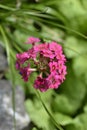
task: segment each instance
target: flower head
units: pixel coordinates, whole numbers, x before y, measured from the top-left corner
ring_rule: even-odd
[[[46,78],[38,77],[37,78],[34,83],[34,86],[35,88],[41,90],[39,91],[45,92],[49,87],[49,82]]]
[[[35,45],[35,43],[40,42],[40,39],[38,38],[33,37],[29,37],[27,40],[26,44],[30,44]]]
[[[38,89],[43,92],[47,91],[49,89],[57,89],[60,85],[65,79],[67,72],[65,64],[66,60],[65,55],[63,53],[62,46],[59,44],[55,42],[48,43],[36,44],[35,43],[40,41],[40,39],[32,37],[31,37],[28,39],[28,43],[33,45],[33,47],[27,51],[22,53],[17,54],[16,57],[17,58],[16,63],[16,69],[19,70],[20,74],[21,74],[24,81],[28,81],[28,80],[32,73],[37,71],[39,73],[37,73],[38,75],[36,79],[35,78],[34,87],[36,89]]]
[[[25,82],[27,82],[30,75],[32,71],[31,71],[29,66],[25,66],[27,67],[20,68],[20,74],[22,75],[22,79],[23,78]]]

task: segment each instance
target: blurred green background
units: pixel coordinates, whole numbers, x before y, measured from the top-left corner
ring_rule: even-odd
[[[7,79],[11,79],[14,85],[20,85],[23,87],[25,94],[25,105],[26,109],[29,114],[31,120],[35,126],[39,130],[58,130],[53,124],[50,118],[44,109],[40,101],[36,95],[35,91],[33,87],[34,77],[37,75],[32,75],[28,83],[24,83],[15,68],[15,55],[28,49],[30,46],[24,44],[29,36],[33,36],[41,38],[44,41],[49,41],[51,40],[56,41],[63,46],[64,52],[67,58],[67,62],[66,64],[68,69],[68,73],[64,82],[58,90],[49,90],[45,93],[41,93],[41,96],[45,104],[49,109],[52,113],[56,121],[63,126],[64,130],[87,130],[87,0],[12,0],[0,0],[0,43],[5,49],[7,53],[8,65],[9,63],[8,71],[5,75]]]

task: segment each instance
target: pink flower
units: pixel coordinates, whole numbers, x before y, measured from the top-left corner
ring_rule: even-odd
[[[66,67],[67,66],[63,65],[62,71],[60,75],[60,80],[63,82],[65,79],[66,73],[67,75]]]
[[[37,54],[33,47],[32,48],[28,50],[28,53],[29,57],[33,59],[36,58],[36,54]]]
[[[46,43],[41,43],[43,44],[36,45],[34,46],[34,50],[37,52],[44,51],[42,50],[47,50],[48,48],[48,44]]]
[[[60,85],[65,79],[67,72],[65,64],[66,60],[65,55],[63,53],[62,46],[55,42],[48,43],[44,43],[36,45],[35,44],[35,43],[40,41],[40,39],[32,37],[30,37],[27,43],[34,45],[27,51],[16,55],[17,60],[16,61],[16,68],[20,73],[24,81],[29,81],[28,80],[31,75],[31,73],[34,73],[36,71],[38,75],[34,83],[34,88],[38,89],[42,92],[44,92],[48,90],[49,89],[57,89]]]
[[[16,57],[18,61],[22,64],[27,60],[29,59],[29,57],[28,52],[24,52],[22,53],[16,54]]]
[[[26,43],[29,44],[35,45],[35,43],[40,42],[40,39],[38,38],[32,37],[30,37],[28,38]]]
[[[27,82],[30,75],[32,71],[31,71],[29,66],[21,68],[20,69],[20,74],[22,75],[22,79],[23,78],[25,82]]]
[[[52,51],[57,52],[61,52],[62,50],[62,46],[55,42],[51,42],[49,45],[49,49]]]
[[[54,61],[53,62],[49,62],[50,72],[53,72],[57,70],[58,68],[58,63]]]
[[[61,60],[59,61],[58,62],[58,67],[59,73],[61,73],[64,67],[65,66],[63,61]]]
[[[34,88],[38,89],[42,92],[45,92],[49,87],[49,83],[47,79],[45,78],[37,77],[37,79],[36,79],[34,84]]]
[[[60,54],[56,53],[56,57],[57,59],[65,62],[66,60],[65,55],[60,53],[58,53]]]
[[[56,88],[54,89],[58,88],[61,83],[59,78],[60,78],[58,74],[54,73],[52,73],[47,77],[49,78],[47,78],[50,83],[49,84],[49,88],[53,89]]]
[[[20,69],[20,64],[17,60],[16,62],[16,66],[15,66],[17,70]]]
[[[45,50],[44,48],[41,52],[41,54],[45,57],[47,57],[53,59],[55,55],[49,50],[47,49]]]
[[[53,52],[49,50],[49,44],[45,43],[43,44],[41,44],[34,46],[34,50],[37,52],[38,52],[44,56],[45,57],[54,58],[55,55],[52,53]]]

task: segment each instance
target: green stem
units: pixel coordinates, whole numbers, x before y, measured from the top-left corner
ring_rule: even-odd
[[[9,45],[8,40],[4,31],[3,27],[0,25],[0,31],[3,37],[5,46],[6,47],[7,57],[8,63],[10,67],[12,68],[12,66],[10,61],[11,61],[10,55],[11,56],[12,55],[13,57],[13,54],[11,50],[10,49]],[[15,112],[15,93],[14,80],[13,80],[12,81],[12,101],[14,114],[13,116],[14,122],[14,129],[16,130],[16,125]],[[11,79],[13,79],[12,71],[12,69],[11,70]]]
[[[73,29],[70,29],[70,28],[63,25],[57,23],[53,23],[51,20],[49,21],[45,19],[41,19],[39,16],[40,19],[39,20],[47,24],[48,23],[50,25],[52,25],[56,27],[60,27],[59,28],[67,30],[76,34],[79,36],[80,36],[85,39],[87,39],[87,35],[86,37],[84,34],[77,31]]]
[[[10,58],[10,54],[8,42],[5,34],[2,26],[0,24],[0,31],[3,37],[5,46],[6,48],[7,55],[8,63],[10,63],[10,59],[8,58]]]
[[[55,126],[60,130],[64,130],[57,122],[50,111],[48,109],[44,103],[39,92],[40,91],[36,91],[36,93],[40,100],[43,106],[47,113],[50,117],[52,120]]]
[[[85,36],[85,35],[75,30],[71,29],[69,27],[66,27],[67,26],[61,25],[62,24],[54,23],[52,22],[52,19],[56,18],[52,16],[46,15],[45,14],[41,14],[37,12],[37,13],[36,12],[33,12],[31,11],[29,12],[29,10],[23,10],[23,9],[18,10],[19,9],[13,8],[0,4],[0,8],[7,10],[15,12],[17,16],[19,14],[20,16],[28,15],[33,17],[34,16],[35,17],[41,18],[39,20],[41,20],[41,21],[57,27],[59,27],[63,29],[65,29],[69,31],[72,32],[82,37],[85,39],[87,39],[87,36]],[[45,19],[44,18],[49,18],[50,21],[47,20]],[[16,11],[18,11],[16,12]],[[43,18],[43,19],[42,19]]]
[[[17,51],[21,53],[21,52],[23,52],[19,45],[18,42],[16,42],[16,40],[12,37],[11,32],[8,33],[7,30],[5,30],[6,35],[8,36],[9,40],[12,40],[12,44],[13,46]],[[13,42],[13,41],[15,41]],[[15,43],[14,42],[15,42]]]
[[[0,4],[0,8],[11,11],[16,11],[17,9],[10,7]]]

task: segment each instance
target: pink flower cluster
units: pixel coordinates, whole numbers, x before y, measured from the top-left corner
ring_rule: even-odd
[[[17,54],[16,57],[17,58],[16,63],[16,68],[22,76],[22,79],[23,77],[24,81],[28,81],[29,77],[33,72],[37,72],[38,75],[36,79],[35,80],[34,84],[34,88],[38,89],[42,92],[43,92],[49,89],[57,89],[59,86],[65,79],[66,73],[67,75],[66,66],[65,64],[66,60],[65,55],[63,53],[62,46],[59,44],[55,42],[45,43],[39,43],[40,41],[40,39],[32,37],[28,38],[27,44],[32,44],[32,48],[25,52]],[[40,44],[37,44],[38,43]]]

